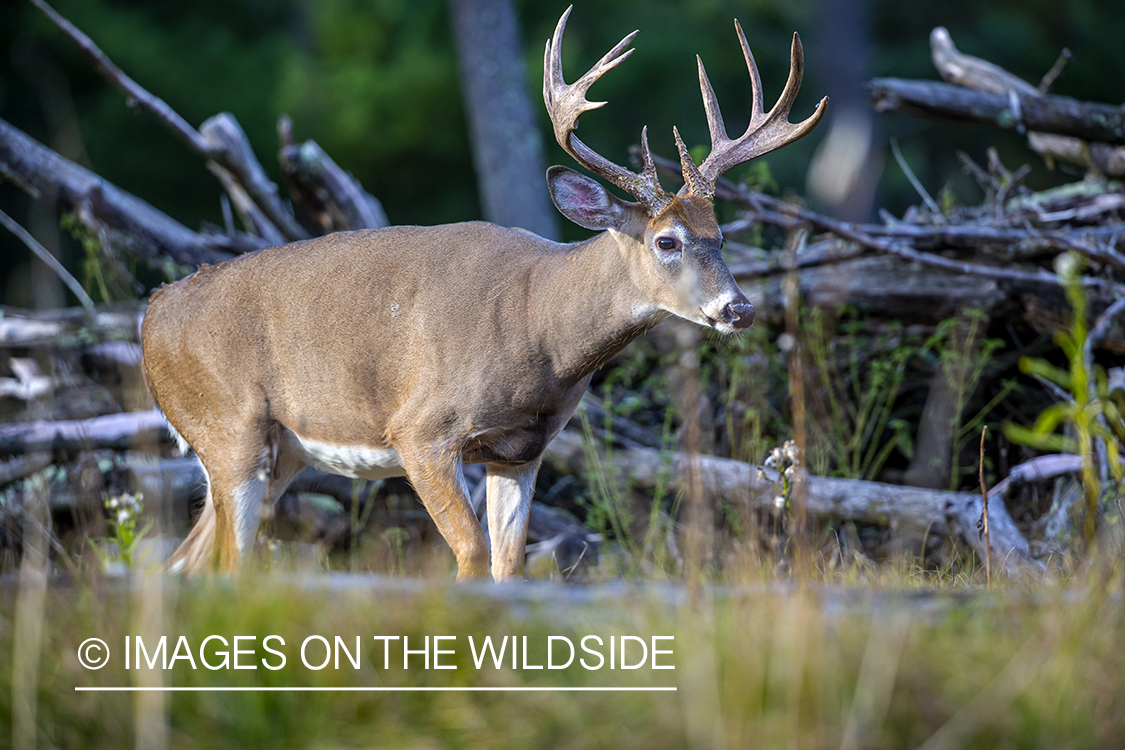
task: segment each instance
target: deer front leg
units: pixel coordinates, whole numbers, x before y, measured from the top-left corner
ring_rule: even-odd
[[[414,447],[399,446],[404,468],[410,481],[443,537],[451,547],[457,559],[459,580],[485,577],[488,573],[489,552],[483,529],[472,510],[463,475],[460,451],[456,448],[433,445]]]
[[[523,574],[529,513],[536,477],[542,457],[532,462],[515,466],[492,464],[487,465],[487,510],[489,529],[492,546],[492,576],[497,581],[521,579]]]

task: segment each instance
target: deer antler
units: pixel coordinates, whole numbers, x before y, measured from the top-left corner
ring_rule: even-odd
[[[608,52],[584,75],[572,84],[567,84],[563,78],[561,58],[561,42],[566,23],[573,6],[564,12],[557,25],[552,39],[548,41],[545,49],[543,94],[546,107],[553,125],[556,140],[579,164],[637,198],[655,216],[673,201],[673,196],[661,188],[647,142],[647,127],[643,129],[641,139],[642,171],[635,173],[606,159],[592,150],[574,135],[580,117],[584,112],[602,107],[607,102],[590,102],[584,97],[590,86],[632,54],[633,49],[626,49],[638,32],[630,33]]]
[[[680,149],[686,188],[688,192],[711,199],[714,193],[714,184],[718,177],[733,167],[798,140],[812,130],[821,119],[826,109],[827,97],[823,98],[809,118],[797,124],[789,123],[788,117],[800,87],[803,74],[803,51],[798,34],[794,33],[791,52],[791,66],[788,80],[779,99],[768,113],[763,112],[760,76],[741,26],[736,19],[735,25],[750,75],[752,90],[752,113],[748,128],[742,136],[733,141],[728,137],[716,96],[707,76],[702,60],[697,56],[700,83],[711,137],[712,151],[697,169],[691,160],[677,133],[677,144]]]

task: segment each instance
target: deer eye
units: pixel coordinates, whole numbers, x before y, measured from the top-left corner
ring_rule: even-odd
[[[666,252],[677,252],[681,250],[681,244],[678,238],[668,237],[659,237],[655,243],[657,248]]]

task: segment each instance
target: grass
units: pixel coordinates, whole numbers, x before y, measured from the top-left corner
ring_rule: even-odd
[[[500,744],[527,747],[953,747],[1082,748],[1121,747],[1125,741],[1125,610],[1120,573],[1091,570],[1059,585],[1015,580],[990,591],[918,585],[905,565],[883,567],[869,587],[769,581],[737,586],[703,586],[693,600],[687,587],[620,582],[589,587],[456,585],[443,575],[409,581],[357,576],[295,578],[271,573],[185,582],[169,578],[51,580],[43,599],[35,708],[37,747],[122,747],[134,744],[138,727],[156,725],[170,747],[492,747]],[[674,635],[673,670],[531,670],[474,666],[466,638],[528,636],[531,664],[542,664],[547,635],[586,636]],[[282,670],[194,670],[182,659],[170,671],[125,670],[121,660],[125,636],[146,633],[185,636],[196,654],[205,636],[283,636],[288,663]],[[74,686],[154,684],[185,686],[677,686],[676,693],[175,693],[154,701],[118,693],[76,693]],[[404,671],[396,649],[388,671],[375,635],[409,636],[414,646],[426,635],[453,635],[455,670],[424,670],[419,657]],[[0,592],[0,717],[13,716],[12,669],[23,670],[30,654],[13,652],[17,587],[10,577]],[[316,671],[300,666],[299,643],[313,634],[363,640],[362,666]],[[87,671],[76,661],[77,644],[96,635],[117,652],[105,670]],[[10,740],[10,731],[0,731],[0,747]]]

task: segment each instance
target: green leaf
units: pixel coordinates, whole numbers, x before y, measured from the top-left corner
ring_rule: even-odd
[[[1072,389],[1072,381],[1070,373],[1060,368],[1055,367],[1046,361],[1038,358],[1020,357],[1019,368],[1024,374],[1040,376],[1068,390]]]
[[[1011,442],[1042,450],[1078,454],[1078,441],[1056,434],[1044,435],[1025,427],[1009,422],[1005,422],[1002,427],[1004,434]]]
[[[1040,414],[1033,428],[1034,432],[1041,435],[1045,435],[1054,432],[1062,421],[1072,418],[1075,414],[1076,405],[1072,402],[1057,403],[1047,407]]]

